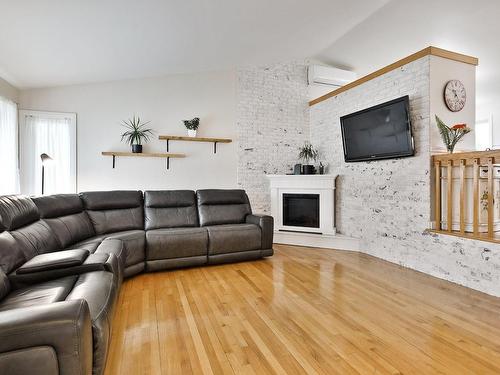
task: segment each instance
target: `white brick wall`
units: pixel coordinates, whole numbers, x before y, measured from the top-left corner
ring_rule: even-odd
[[[269,212],[269,189],[264,174],[287,173],[297,161],[297,150],[308,138],[319,148],[323,159],[328,163],[329,173],[338,173],[336,223],[338,232],[362,239],[362,252],[491,294],[500,296],[500,245],[445,236],[431,235],[425,232],[430,220],[430,170],[429,133],[430,119],[429,86],[430,58],[420,59],[312,107],[308,107],[306,68],[305,63],[291,63],[259,68],[243,68],[238,71],[238,126],[239,146],[238,181],[241,187],[247,190],[255,212]],[[339,121],[339,117],[407,94],[411,97],[410,101],[417,156],[405,159],[355,163],[344,163]]]
[[[309,138],[309,111],[307,103],[307,71],[305,63],[289,63],[263,67],[245,67],[238,70],[237,88],[238,96],[237,120],[239,145],[238,154],[238,184],[248,192],[254,212],[270,213],[270,202],[268,181],[265,177],[266,174],[281,174],[288,173],[297,161],[298,148]]]
[[[430,57],[424,57],[312,107],[310,117],[311,142],[319,147],[329,165],[329,172],[341,175],[337,182],[337,229],[341,233],[361,239],[361,250],[374,256],[491,294],[500,296],[500,245],[468,240],[449,236],[431,235],[426,232],[430,221],[430,180],[431,164],[429,148],[430,111],[429,107]],[[402,159],[355,163],[344,163],[339,120],[341,116],[405,95],[410,95],[411,118],[416,146],[416,156]]]

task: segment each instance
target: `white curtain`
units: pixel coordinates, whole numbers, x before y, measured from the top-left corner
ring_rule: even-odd
[[[17,105],[13,102],[4,98],[0,97],[0,195],[19,193],[19,181],[18,158],[18,126]]]
[[[70,117],[34,115],[26,114],[24,118],[21,137],[21,161],[22,193],[30,195],[40,195],[42,190],[42,164],[40,156],[43,152],[50,156],[53,160],[45,165],[45,171],[44,194],[72,193],[76,191],[73,163],[76,156],[72,138],[74,124]]]

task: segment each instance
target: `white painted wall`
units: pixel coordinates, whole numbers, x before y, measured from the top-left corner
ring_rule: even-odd
[[[472,132],[464,136],[460,142],[455,146],[455,151],[471,151],[475,150],[475,132],[474,132],[476,116],[476,66],[467,64],[435,56],[430,56],[430,132],[431,142],[430,140],[431,153],[442,152],[446,152],[446,148],[443,143],[438,131],[435,119],[435,115],[439,116],[447,126],[451,126],[460,123],[464,123],[473,130]],[[447,82],[454,79],[458,79],[463,83],[466,90],[467,97],[465,106],[460,112],[452,112],[448,109],[444,100],[443,92]]]
[[[187,135],[181,120],[200,116],[201,122],[198,136],[215,136],[236,139],[235,112],[236,101],[235,86],[235,72],[229,71],[183,75],[174,75],[166,77],[39,89],[25,90],[20,93],[20,108],[26,109],[77,113],[77,137],[78,191],[121,189],[171,189],[236,188],[237,152],[237,143],[219,144],[217,155],[213,154],[212,143],[184,142],[171,142],[170,152],[186,153],[187,157],[183,159],[171,159],[170,170],[166,170],[166,160],[157,158],[117,158],[116,168],[112,170],[112,158],[101,156],[101,151],[129,151],[129,147],[119,140],[124,129],[119,125],[122,120],[138,114],[142,119],[151,121],[150,126],[159,134]],[[166,152],[166,142],[155,140],[143,147],[145,152]]]
[[[0,77],[0,96],[7,98],[13,101],[17,102],[19,98],[19,90],[15,87]]]

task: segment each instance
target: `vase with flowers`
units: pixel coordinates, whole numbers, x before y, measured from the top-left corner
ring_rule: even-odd
[[[436,114],[436,121],[438,129],[444,144],[448,152],[449,153],[453,153],[455,147],[458,142],[467,134],[472,130],[465,124],[457,124],[451,127],[447,126]]]

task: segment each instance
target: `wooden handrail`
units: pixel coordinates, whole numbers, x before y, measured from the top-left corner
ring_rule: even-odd
[[[433,155],[432,160],[434,168],[434,179],[435,186],[434,209],[435,231],[461,236],[467,238],[478,238],[488,241],[498,242],[500,237],[495,234],[494,209],[495,202],[494,195],[494,174],[495,164],[500,164],[500,150],[491,150],[489,151],[467,152],[448,154],[441,154]],[[454,211],[457,207],[459,211],[459,226],[454,228],[453,223]],[[487,223],[480,223],[480,209],[486,210],[487,216]],[[459,189],[459,206],[454,208],[454,193]],[[459,180],[458,189],[454,188],[454,177],[458,175]],[[472,183],[467,184],[468,170],[472,172]],[[467,208],[472,202],[472,217],[467,217],[468,212]],[[446,201],[446,212],[443,212],[443,201]],[[480,180],[483,180],[483,192],[481,190]],[[446,189],[443,191],[443,184],[446,179]],[[445,218],[446,228],[442,225]],[[486,225],[486,231],[480,227]],[[486,200],[482,195],[486,194]],[[444,167],[446,172],[442,173]]]

